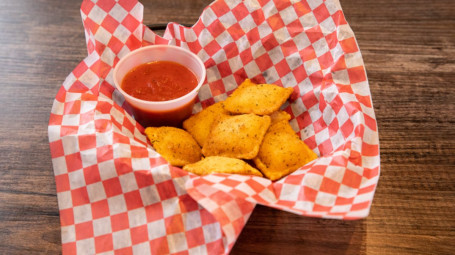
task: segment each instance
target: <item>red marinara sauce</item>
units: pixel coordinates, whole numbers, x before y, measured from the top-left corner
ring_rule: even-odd
[[[134,68],[126,74],[122,81],[121,86],[124,91],[130,95],[136,98],[148,101],[165,101],[178,98],[187,94],[197,87],[198,83],[197,77],[186,67],[177,63],[169,61],[157,61],[143,64]],[[145,127],[150,126],[180,126],[183,121],[191,115],[193,106],[196,98],[186,104],[178,108],[166,111],[152,111],[131,106],[134,115],[136,120]]]
[[[121,86],[124,91],[130,95],[136,98],[148,101],[166,101],[178,98],[192,91],[198,85],[198,81],[194,73],[192,73],[189,69],[182,65],[171,61],[155,61],[137,66],[127,73],[123,79]]]

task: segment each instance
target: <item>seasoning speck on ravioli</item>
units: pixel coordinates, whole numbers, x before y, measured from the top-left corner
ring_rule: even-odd
[[[224,105],[226,110],[232,113],[241,114],[253,113],[259,115],[268,115],[278,110],[281,106],[289,97],[293,93],[293,88],[285,88],[272,84],[254,84],[251,80],[247,79],[225,100]]]
[[[271,125],[264,138],[258,154],[253,160],[257,168],[268,178],[273,181],[277,180],[293,172],[307,163],[317,158],[317,155],[297,136],[292,128],[286,120],[281,120]]]
[[[183,123],[183,128],[189,132],[193,136],[200,146],[203,146],[210,132],[212,126],[216,118],[222,115],[227,115],[227,113],[224,109],[223,102],[218,102],[204,109],[198,113],[185,120]]]
[[[182,166],[199,161],[202,158],[201,149],[197,143],[191,135],[185,131],[181,129],[173,127],[146,127],[145,132],[154,149],[173,166]]]
[[[199,175],[205,175],[213,173],[228,173],[232,174],[253,175],[262,177],[261,172],[251,166],[242,160],[233,158],[218,156],[211,156],[205,158],[202,160],[192,164],[184,165],[183,170]]]
[[[223,156],[235,158],[250,159],[254,158],[257,154],[262,140],[271,122],[270,116],[258,116],[254,114],[242,114],[244,115],[222,116],[213,126],[209,136],[202,149],[202,153],[206,156]]]

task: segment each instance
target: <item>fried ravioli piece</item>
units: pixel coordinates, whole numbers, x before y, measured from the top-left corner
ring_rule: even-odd
[[[293,91],[293,88],[285,88],[271,84],[255,84],[248,79],[246,79],[224,102],[225,109],[230,112],[236,114],[242,114],[253,113],[259,115],[268,115],[279,109],[282,104],[286,101]]]
[[[264,138],[258,154],[253,160],[259,170],[268,178],[273,181],[277,180],[293,172],[307,163],[317,158],[317,155],[297,136],[292,128],[286,120],[281,120],[272,125],[267,132]]]
[[[223,156],[235,158],[250,159],[256,157],[262,140],[271,122],[270,116],[258,116],[254,114],[242,114],[244,115],[226,116],[221,117],[214,125],[202,149],[202,153],[206,156]]]
[[[222,173],[237,174],[248,175],[263,176],[261,172],[251,166],[242,160],[233,158],[218,156],[211,156],[205,158],[202,160],[192,164],[184,165],[183,170],[199,175],[205,175],[213,173]]]
[[[272,125],[277,122],[283,120],[289,121],[291,118],[291,117],[287,112],[283,111],[275,111],[270,115],[271,119],[271,125]]]
[[[182,166],[199,161],[202,158],[201,149],[197,143],[191,135],[185,131],[181,129],[173,127],[146,127],[145,132],[154,149],[173,166]]]
[[[217,118],[221,115],[226,115],[229,113],[224,110],[223,102],[218,102],[204,109],[203,110],[187,119],[183,123],[183,128],[189,132],[193,136],[200,146],[203,146],[210,132],[212,126],[216,118]]]

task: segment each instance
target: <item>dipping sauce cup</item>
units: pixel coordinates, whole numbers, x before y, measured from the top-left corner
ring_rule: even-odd
[[[153,126],[180,126],[183,120],[190,116],[198,93],[205,80],[206,74],[205,66],[198,56],[191,52],[180,47],[168,45],[153,45],[143,47],[135,50],[129,53],[120,60],[115,67],[113,73],[113,77],[116,88],[121,92],[127,102],[132,108],[135,119],[144,127]],[[122,88],[122,82],[126,74],[139,65],[157,61],[168,61],[177,63],[187,68],[196,76],[198,83],[196,87],[188,93],[178,98],[166,101],[148,101],[136,98],[125,92]]]

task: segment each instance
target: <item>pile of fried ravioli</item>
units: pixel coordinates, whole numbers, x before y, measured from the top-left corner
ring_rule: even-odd
[[[145,133],[155,150],[172,165],[180,167],[189,172],[199,175],[204,175],[214,173],[223,173],[264,176],[273,181],[277,180],[293,172],[304,165],[317,158],[316,154],[301,140],[289,124],[291,116],[280,108],[293,92],[293,88],[285,88],[272,84],[256,84],[247,78],[225,101],[217,102],[185,120],[183,124],[183,129],[165,126],[161,127],[146,127]]]

